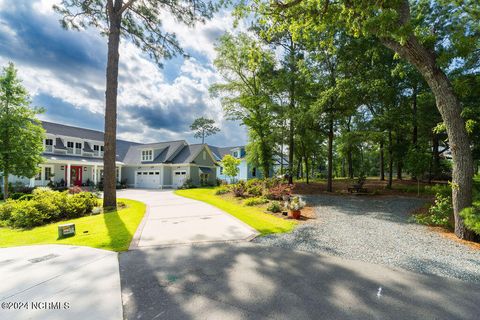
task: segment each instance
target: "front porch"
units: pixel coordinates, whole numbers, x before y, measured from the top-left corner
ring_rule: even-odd
[[[74,161],[62,162],[50,162],[40,165],[41,170],[35,178],[30,179],[30,186],[53,186],[58,187],[85,186],[97,186],[103,179],[103,161],[99,162]],[[120,182],[122,178],[121,175],[121,164],[117,164],[117,181]]]

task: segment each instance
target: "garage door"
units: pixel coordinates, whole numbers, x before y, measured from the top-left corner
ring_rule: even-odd
[[[173,184],[175,188],[181,187],[184,183],[186,179],[187,175],[186,176],[186,171],[183,170],[173,171]]]
[[[137,171],[136,174],[136,187],[139,188],[160,188],[160,171],[150,170],[148,170],[143,171]]]

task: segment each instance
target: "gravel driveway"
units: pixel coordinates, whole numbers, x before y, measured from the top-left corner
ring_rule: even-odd
[[[459,279],[472,282],[480,282],[480,251],[445,238],[424,226],[409,222],[409,212],[423,204],[421,199],[402,197],[385,197],[377,198],[357,196],[339,196],[318,195],[305,197],[308,203],[315,206],[317,218],[314,222],[300,225],[292,233],[259,237],[253,241],[262,244],[332,255],[394,267],[398,267],[417,272],[431,274]]]

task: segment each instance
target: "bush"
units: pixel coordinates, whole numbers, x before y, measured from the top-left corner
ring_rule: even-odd
[[[444,196],[439,193],[436,196],[435,203],[429,209],[429,213],[425,215],[420,214],[415,216],[415,220],[419,223],[434,226],[439,226],[447,228],[452,228],[451,221],[453,214],[452,200],[450,196]]]
[[[24,196],[25,194],[26,196],[26,193],[16,192],[11,194],[10,193],[9,198],[13,200],[17,200]]]
[[[449,197],[453,194],[452,193],[451,185],[447,184],[436,184],[432,186],[426,186],[425,189],[426,192],[429,193],[437,195],[438,194],[442,195],[444,197]]]
[[[268,211],[275,213],[281,212],[282,208],[280,204],[281,203],[277,201],[273,201],[272,204],[271,202],[267,208]]]
[[[79,193],[83,191],[81,187],[77,186],[72,186],[74,187],[70,187],[68,190],[68,193],[71,194],[75,194]]]
[[[25,194],[21,196],[18,200],[30,200],[35,196],[32,194]]]
[[[190,179],[186,179],[181,187],[178,188],[180,189],[189,189],[196,188],[196,187],[193,183],[192,179],[188,178]]]
[[[244,205],[249,206],[261,205],[262,204],[268,203],[268,199],[267,199],[263,197],[253,197],[255,198],[250,198],[245,200],[244,203]]]
[[[466,208],[462,210],[460,214],[463,219],[466,226],[466,227],[474,232],[478,235],[480,235],[480,202],[475,202],[472,207]]]
[[[90,213],[94,207],[98,205],[98,199],[94,194],[86,192],[82,192],[74,194],[70,194],[67,192],[54,191],[48,188],[36,188],[32,195],[28,195],[31,200],[8,200],[4,205],[0,206],[0,219],[4,225],[16,228],[30,228],[51,222],[61,220],[80,217]]]
[[[227,187],[223,186],[216,189],[215,194],[216,195],[221,195],[229,193],[229,189]]]
[[[232,191],[236,197],[243,197],[246,191],[246,185],[245,181],[242,180],[237,183],[232,185],[231,188]]]
[[[250,185],[252,186],[247,186],[247,187],[246,191],[249,195],[257,197],[262,195],[264,190],[262,185]]]
[[[286,197],[290,197],[292,189],[290,185],[286,184],[279,184],[279,185],[269,188],[266,192],[266,197],[271,200],[282,200]]]

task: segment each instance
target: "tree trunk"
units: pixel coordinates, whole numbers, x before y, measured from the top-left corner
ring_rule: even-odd
[[[348,175],[350,179],[353,179],[354,175],[353,169],[353,165],[352,152],[350,148],[347,154],[348,170]]]
[[[289,128],[289,151],[288,160],[289,158],[288,169],[289,172],[288,177],[288,183],[291,184],[293,183],[293,177],[294,147],[294,128],[293,119],[290,119]]]
[[[380,143],[380,180],[383,181],[385,180],[385,174],[384,157],[384,146],[383,139]]]
[[[104,146],[104,200],[103,204],[104,208],[116,208],[116,136],[117,114],[118,69],[121,16],[117,13],[122,1],[115,1],[115,5],[114,12],[109,14],[110,20],[110,26],[108,40],[108,57],[106,75],[106,98],[105,121]]]
[[[8,188],[8,172],[5,172],[4,170],[3,175],[4,175],[3,180],[3,199],[6,200],[7,200],[9,191]]]
[[[403,164],[401,156],[397,154],[397,178],[398,180],[402,180],[402,174]],[[400,139],[400,135],[398,133],[396,140],[397,146],[398,146],[402,143]]]
[[[433,132],[432,141],[432,153],[433,159],[432,172],[434,179],[438,178],[440,174],[440,161],[439,142],[439,138],[438,134],[434,133]]]
[[[394,164],[393,157],[392,132],[393,131],[389,130],[388,135],[388,139],[389,144],[388,148],[389,160],[389,164],[388,181],[387,188],[391,189],[392,188],[393,174],[393,162]]]
[[[305,167],[305,171],[306,183],[309,184],[309,169],[308,158],[305,154],[304,159]]]
[[[435,54],[423,46],[415,36],[411,35],[403,45],[391,39],[383,40],[384,44],[396,52],[402,57],[415,66],[425,79],[435,97],[437,107],[445,124],[453,159],[452,192],[452,199],[454,211],[455,225],[455,233],[459,238],[469,240],[474,239],[474,233],[468,230],[465,226],[463,220],[460,215],[461,210],[472,205],[473,169],[473,161],[470,143],[465,126],[465,122],[461,115],[461,107],[450,82],[446,75],[437,64]],[[400,18],[399,21],[402,26],[410,22],[410,8],[408,0],[403,0],[397,10]]]
[[[333,120],[331,117],[329,120],[328,145],[328,158],[327,163],[328,161],[327,178],[327,192],[333,192],[333,147],[334,131]]]
[[[417,144],[418,140],[418,131],[417,112],[417,87],[416,85],[413,89],[413,100],[412,111],[413,117],[412,121],[413,121],[412,141],[414,148]]]
[[[302,161],[302,157],[300,156],[298,160],[297,169],[297,179],[300,179],[302,176],[302,171],[301,169],[302,165],[301,167]]]

